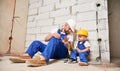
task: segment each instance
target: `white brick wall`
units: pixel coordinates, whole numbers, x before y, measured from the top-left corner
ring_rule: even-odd
[[[77,29],[83,28],[89,30],[96,30],[97,28],[96,21],[85,21],[83,22],[78,22],[76,28]]]
[[[38,21],[37,26],[46,26],[54,24],[53,23],[53,19],[44,19],[46,20],[42,20]]]
[[[54,7],[59,8],[63,8],[71,6],[75,4],[76,4],[76,0],[61,0],[61,2],[59,3],[54,4],[57,5]]]
[[[71,13],[70,12],[69,8],[62,8],[64,9],[60,9],[55,11],[50,12],[50,17],[54,17],[67,15]]]
[[[43,26],[45,27],[41,27],[41,33],[48,33],[53,29],[59,27],[57,26]]]
[[[36,8],[32,8],[34,9],[29,9],[28,15],[36,15],[38,13],[38,9]]]
[[[48,12],[54,10],[54,4],[50,4],[52,5],[42,6],[44,7],[39,7],[39,13],[41,13]]]
[[[93,11],[94,9],[92,4],[90,3],[86,3],[82,4],[76,5],[72,7],[72,14],[75,14],[79,12],[80,12]],[[85,1],[86,0],[84,0],[84,1]]]
[[[77,16],[77,21],[84,21],[95,20],[96,18],[96,12],[94,11],[88,11],[90,12],[78,13]]]
[[[33,22],[35,18],[35,16],[32,16],[28,17],[28,22]]]
[[[110,62],[109,61],[110,57],[109,52],[109,44],[108,21],[107,3],[107,0],[29,0],[29,6],[28,19],[27,30],[26,43],[26,47],[28,47],[32,41],[37,40],[39,40],[45,43],[44,41],[45,37],[52,29],[57,27],[61,25],[62,24],[64,24],[67,19],[74,19],[77,23],[76,28],[77,30],[81,28],[87,29],[89,31],[89,35],[88,39],[90,40],[91,46],[91,56],[92,60],[95,60],[97,56],[98,58],[99,53],[98,44],[98,40],[97,42],[98,37],[102,39],[102,44],[101,42],[102,50],[102,60]],[[96,6],[96,2],[100,3],[101,5],[98,9],[98,24],[96,24],[96,10],[97,10]],[[100,30],[97,33],[96,29]]]
[[[59,2],[59,0],[44,0],[43,6],[44,5],[52,4],[58,2]]]
[[[64,24],[65,21],[69,19],[74,19],[75,21],[76,16],[66,15],[68,16],[64,16],[56,17],[54,23],[57,24]]]
[[[40,15],[36,16],[36,20],[47,19],[49,18],[49,13],[41,13],[43,14],[38,14]]]
[[[89,2],[90,3],[96,0],[77,0],[77,3],[82,4]]]
[[[30,9],[36,8],[42,5],[37,3],[39,2],[37,1],[33,3],[32,2],[29,6],[29,10]]]

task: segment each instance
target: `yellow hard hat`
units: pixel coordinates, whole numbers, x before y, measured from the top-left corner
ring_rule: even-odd
[[[78,31],[77,34],[79,35],[83,35],[87,37],[88,37],[88,31],[84,29],[82,29]]]

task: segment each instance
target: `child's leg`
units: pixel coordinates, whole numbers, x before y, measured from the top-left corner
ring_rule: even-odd
[[[70,59],[72,59],[76,60],[77,59],[77,55],[78,53],[76,49],[74,49],[71,54]]]
[[[83,63],[79,64],[83,66],[86,65],[84,66],[88,65],[88,57],[89,53],[85,52],[81,52],[80,54],[79,52],[79,57],[81,62]]]
[[[78,53],[76,49],[74,49],[71,54],[70,58],[69,63],[73,63],[75,61],[77,64],[77,59]]]

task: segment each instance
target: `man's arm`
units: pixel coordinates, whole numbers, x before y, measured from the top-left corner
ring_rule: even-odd
[[[46,42],[50,40],[53,36],[52,32],[51,34],[50,32],[45,38],[45,40]]]
[[[48,41],[53,37],[58,38],[60,38],[60,35],[57,33],[52,33],[54,34],[50,33],[45,37],[45,41],[47,42]]]

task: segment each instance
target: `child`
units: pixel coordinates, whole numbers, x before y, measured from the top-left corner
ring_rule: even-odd
[[[90,45],[88,41],[87,40],[88,35],[88,31],[84,29],[82,29],[77,32],[78,37],[78,41],[76,49],[73,50],[71,55],[70,58],[69,64],[70,63],[74,61],[77,61],[77,56],[79,56],[81,62],[78,64],[81,66],[88,66],[88,56],[90,52]]]

